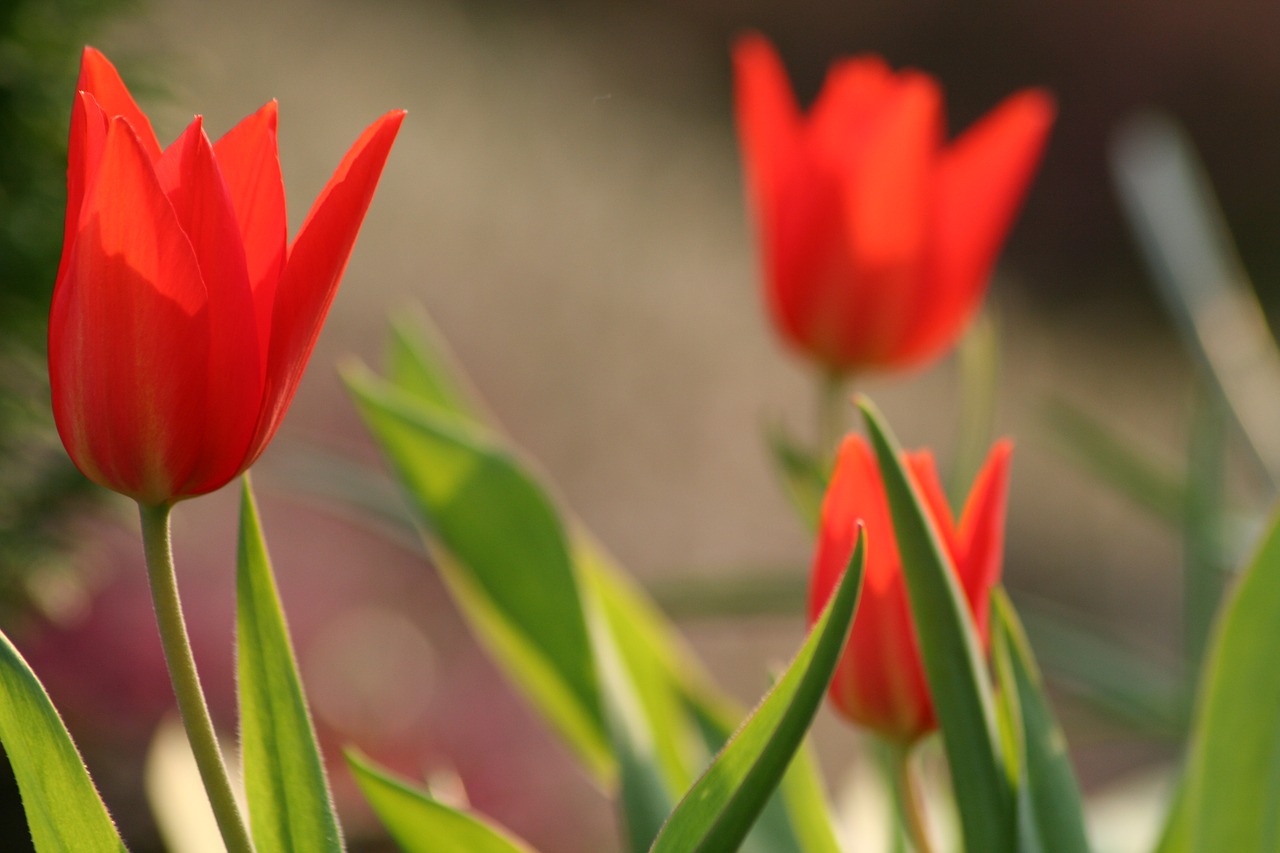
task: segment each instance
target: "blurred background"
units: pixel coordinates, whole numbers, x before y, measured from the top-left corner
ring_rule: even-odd
[[[294,229],[359,130],[391,107],[410,111],[290,418],[254,472],[266,529],[308,687],[331,754],[350,742],[409,775],[460,780],[471,802],[548,853],[615,849],[611,810],[478,651],[414,543],[390,537],[316,487],[360,462],[358,485],[392,494],[334,369],[346,357],[377,363],[390,314],[426,313],[505,428],[547,472],[563,499],[675,616],[726,687],[749,701],[800,642],[810,537],[788,505],[762,439],[769,424],[809,436],[816,393],[806,366],[781,349],[763,312],[754,238],[743,205],[727,52],[734,33],[755,27],[773,38],[806,104],[834,58],[868,50],[936,75],[944,85],[953,135],[1017,88],[1046,85],[1061,106],[1042,170],[1003,254],[988,303],[1000,340],[997,429],[1017,438],[1005,573],[1051,675],[1080,773],[1107,821],[1113,791],[1159,791],[1159,771],[1174,760],[1184,669],[1183,535],[1089,472],[1098,425],[1178,473],[1194,434],[1197,368],[1162,309],[1113,189],[1107,156],[1118,129],[1135,113],[1156,107],[1177,118],[1196,145],[1264,307],[1280,308],[1280,55],[1273,50],[1280,9],[1235,1],[1215,5],[1070,1],[1037,8],[1007,1],[969,8],[939,3],[507,2],[500,0],[223,0],[5,0],[0,21],[0,578],[3,624],[49,687],[135,850],[162,850],[141,783],[148,747],[170,704],[131,509],[88,486],[61,453],[47,408],[42,339],[61,235],[66,123],[81,45],[91,42],[113,58],[167,143],[199,111],[214,138],[270,97],[280,100],[280,148]],[[176,511],[177,561],[205,680],[223,722],[232,730],[232,559],[237,496],[229,489]],[[864,382],[906,445],[953,452],[960,370],[954,357],[925,371]],[[818,754],[838,800],[855,800],[858,739],[825,710],[817,723]],[[1256,513],[1271,494],[1250,457],[1235,450],[1228,457],[1227,492]],[[334,779],[352,836],[377,850],[376,835],[341,769]],[[1142,837],[1145,802],[1122,799],[1115,839]],[[1110,695],[1099,670],[1151,690],[1148,699]],[[20,839],[23,818],[14,805],[0,820]],[[1063,403],[1078,427],[1062,428]]]

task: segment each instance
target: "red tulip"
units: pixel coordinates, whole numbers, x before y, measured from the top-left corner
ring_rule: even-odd
[[[894,530],[881,476],[871,449],[861,437],[851,435],[841,444],[833,478],[825,495],[809,600],[810,623],[816,620],[845,568],[853,548],[856,522],[862,521],[866,531],[866,562],[863,588],[847,646],[831,683],[830,698],[838,712],[892,740],[909,743],[937,727],[914,629]],[[921,495],[956,574],[984,645],[988,635],[989,592],[999,582],[1011,443],[1003,440],[995,445],[973,486],[957,527],[939,482],[932,456],[927,451],[906,455],[907,469]]]
[[[833,371],[909,366],[941,355],[957,338],[980,303],[993,263],[1037,164],[1055,111],[1052,98],[1040,90],[1026,90],[1009,98],[955,141],[945,145],[942,97],[936,80],[916,71],[893,72],[878,57],[866,56],[837,62],[808,116],[800,112],[777,54],[764,38],[754,34],[740,38],[734,46],[737,127],[743,148],[747,190],[760,234],[769,308],[781,335],[795,349]]]
[[[63,442],[79,469],[93,481],[150,505],[165,503],[215,490],[249,467],[265,449],[282,421],[313,348],[404,113],[394,110],[373,123],[347,153],[291,244],[287,243],[285,202],[276,142],[277,106],[271,101],[211,145],[198,116],[169,148],[162,149],[151,126],[109,61],[97,50],[85,48],[71,122],[65,240],[50,316],[49,357],[54,415]]]

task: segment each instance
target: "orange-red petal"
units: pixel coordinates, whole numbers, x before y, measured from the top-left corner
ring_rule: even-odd
[[[211,144],[203,130],[202,121],[198,116],[177,140],[165,150],[156,166],[157,176],[194,251],[206,290],[210,341],[207,385],[210,402],[206,421],[196,433],[202,436],[200,460],[184,490],[189,494],[198,494],[219,487],[237,474],[253,435],[262,393],[265,354],[261,353],[254,305],[237,218]]]
[[[55,418],[60,435],[74,461],[88,477],[146,503],[163,502],[179,492],[197,463],[199,440],[207,413],[207,380],[209,336],[204,288],[195,255],[156,177],[148,153],[130,122],[119,116],[110,122],[96,179],[84,198],[84,210],[65,273],[56,287],[50,321],[50,372]]]
[[[285,193],[278,153],[277,134],[278,107],[275,101],[270,101],[255,113],[245,118],[214,144],[215,155],[232,199],[243,242],[249,277],[257,306],[260,346],[264,356],[268,350],[275,293],[287,254],[287,226]]]
[[[123,82],[113,64],[99,51],[87,46],[82,53],[81,67],[77,84],[77,90],[91,93],[108,116],[123,116],[133,128],[152,163],[160,157],[161,149],[149,119],[139,107]]]
[[[254,439],[245,465],[251,464],[275,433],[293,397],[339,283],[391,147],[406,113],[399,110],[388,113],[369,126],[348,152],[315,203],[291,247],[276,293],[262,407]]]

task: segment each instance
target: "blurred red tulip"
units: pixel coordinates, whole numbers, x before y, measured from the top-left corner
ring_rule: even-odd
[[[814,562],[809,602],[810,623],[816,620],[846,566],[852,550],[857,521],[864,523],[867,541],[864,585],[847,647],[835,673],[829,695],[836,709],[849,719],[895,741],[909,743],[937,727],[911,615],[895,534],[880,472],[871,449],[860,436],[848,436],[841,445],[833,477],[824,500],[819,538]],[[940,484],[932,457],[927,451],[906,455],[907,469],[922,497],[955,572],[984,645],[988,635],[989,594],[1000,578],[1011,443],[1003,440],[995,445],[973,486],[957,527]]]
[[[1039,160],[1056,109],[1050,96],[1039,90],[1027,90],[1010,97],[950,145],[945,144],[942,98],[937,81],[917,71],[893,72],[874,55],[843,60],[833,66],[809,115],[801,114],[777,54],[765,38],[752,33],[739,39],[733,48],[737,126],[743,150],[747,189],[760,235],[769,308],[782,337],[800,352],[834,372],[909,366],[939,356],[955,342],[981,301],[993,263]]]
[[[63,443],[80,470],[93,481],[150,505],[165,503],[215,490],[249,467],[266,447],[282,421],[313,348],[404,113],[394,110],[373,123],[352,147],[317,200],[292,245],[287,244],[284,192],[276,143],[277,106],[271,101],[211,145],[198,116],[172,145],[162,150],[150,125],[109,61],[97,50],[85,48],[71,123],[65,239],[50,317],[49,358],[54,414]]]

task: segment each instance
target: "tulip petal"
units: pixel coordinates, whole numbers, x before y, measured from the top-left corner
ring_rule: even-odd
[[[208,297],[208,321],[210,338],[208,387],[209,404],[199,465],[186,487],[187,495],[199,494],[222,485],[238,473],[256,425],[262,393],[265,351],[260,349],[258,326],[239,224],[212,147],[198,116],[164,153],[156,165],[157,178],[193,248]]]
[[[160,157],[161,149],[150,121],[132,97],[113,64],[99,51],[87,46],[83,51],[77,89],[92,94],[105,113],[110,117],[123,116],[132,127],[152,163]]]
[[[963,553],[960,549],[961,544],[951,508],[938,475],[935,461],[931,452],[927,450],[906,453],[905,462],[930,514],[932,520],[949,554],[954,555]]]
[[[286,259],[287,231],[285,192],[278,155],[277,136],[278,106],[272,101],[239,123],[214,144],[214,152],[232,199],[243,242],[249,277],[258,309],[260,351],[267,354],[275,292]]]
[[[991,589],[999,582],[1003,561],[1003,545],[1012,445],[1009,440],[1001,440],[994,445],[975,480],[967,499],[958,530],[957,569],[961,585],[975,618],[975,623],[985,643],[988,636],[988,619]]]
[[[157,180],[144,143],[128,120],[117,116],[110,123],[97,176],[87,191],[81,223],[66,271],[55,292],[50,321],[50,375],[55,418],[62,439],[79,468],[94,481],[146,503],[159,503],[177,495],[196,463],[206,413],[209,331],[205,309],[206,298],[195,254]]]
[[[56,280],[61,280],[68,262],[76,233],[79,225],[85,192],[92,183],[99,164],[107,133],[108,118],[91,94],[79,91],[73,103],[70,125],[68,160],[67,194],[68,198],[65,218],[63,252]]]
[[[949,344],[975,311],[984,294],[995,259],[1012,224],[1040,158],[1056,111],[1052,97],[1041,90],[1028,90],[1011,96],[968,130],[942,153],[938,166],[930,276],[935,285],[903,354],[910,361],[925,358]]]
[[[349,151],[312,208],[292,246],[276,292],[263,401],[255,437],[244,465],[252,464],[275,433],[293,397],[339,283],[387,157],[406,113],[396,110],[385,115],[368,127]]]
[[[758,211],[762,209],[764,200],[777,189],[776,172],[782,162],[789,158],[796,148],[800,124],[800,113],[780,59],[770,43],[758,33],[748,33],[738,38],[733,45],[732,54],[735,71],[735,113],[743,145],[749,192]]]
[[[844,172],[847,238],[855,267],[855,291],[861,298],[843,314],[846,322],[841,339],[864,360],[879,363],[894,361],[905,337],[916,321],[915,308],[930,295],[922,293],[925,251],[930,228],[929,211],[936,159],[942,136],[941,94],[935,81],[921,74],[905,73],[896,79],[891,100],[856,160],[850,160]]]
[[[859,435],[846,438],[839,449],[836,466],[823,506],[821,530],[814,563],[809,602],[809,618],[811,623],[829,598],[852,549],[858,521],[864,523],[867,540],[864,585],[848,645],[832,683],[830,694],[834,705],[853,720],[898,740],[909,741],[933,726],[933,713],[912,624],[893,526],[880,473],[870,446]]]
[[[892,72],[881,58],[869,55],[839,61],[832,65],[810,113],[807,143],[813,155],[827,163],[846,164],[859,162],[888,109],[895,104],[894,92],[896,87]]]

